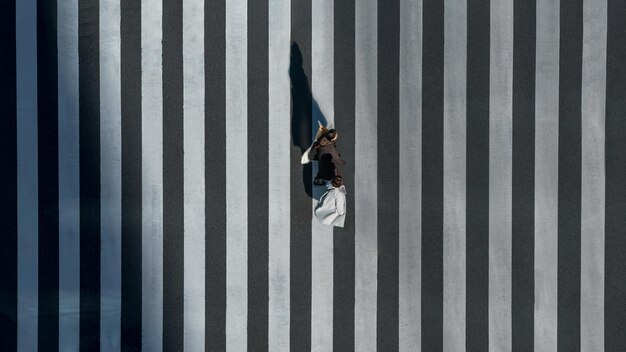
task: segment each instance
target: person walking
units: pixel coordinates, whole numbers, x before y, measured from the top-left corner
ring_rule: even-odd
[[[343,177],[336,175],[332,179],[327,185],[327,190],[320,199],[314,211],[316,218],[323,224],[332,226],[343,227],[345,222],[346,206],[346,190],[343,184]]]
[[[342,168],[346,163],[341,159],[340,154],[335,145],[338,135],[335,129],[329,129],[319,137],[312,146],[308,154],[308,160],[318,160],[319,164],[318,174],[314,181],[314,184],[320,186],[324,185],[327,181],[332,180],[335,175],[342,176]]]

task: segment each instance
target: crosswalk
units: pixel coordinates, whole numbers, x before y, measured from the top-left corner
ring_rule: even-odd
[[[626,39],[622,29],[626,8],[619,0],[346,0],[140,0],[7,0],[0,2],[0,234],[0,346],[6,351],[491,351],[623,351],[626,347],[626,239],[625,142]],[[323,189],[312,185],[317,164],[300,164],[301,153],[309,146],[319,123],[336,127],[344,167],[348,211],[344,228],[325,227],[312,215]]]

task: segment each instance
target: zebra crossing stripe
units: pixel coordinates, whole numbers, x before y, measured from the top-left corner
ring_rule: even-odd
[[[535,119],[536,123],[535,146],[535,267],[535,306],[534,349],[538,351],[556,350],[557,336],[557,244],[558,150],[558,56],[559,30],[558,25],[559,11],[557,2],[537,0],[537,26]]]
[[[377,111],[377,5],[376,1],[357,1],[355,5],[355,73],[355,175],[354,179],[355,191],[354,200],[355,222],[355,337],[355,351],[375,351],[377,338],[377,247],[377,181],[373,170],[377,170],[377,145],[376,141]]]
[[[466,128],[466,78],[467,28],[466,21],[467,10],[465,1],[452,1],[445,1],[444,40],[444,183],[444,210],[443,279],[444,291],[443,322],[443,332],[444,350],[464,351],[466,344],[466,251]]]
[[[205,346],[205,217],[204,209],[205,201],[205,139],[204,54],[204,2],[195,0],[183,1],[183,33],[184,117],[184,225],[184,343],[185,350],[203,350]]]
[[[101,243],[100,284],[101,288],[100,311],[100,350],[120,349],[121,298],[121,258],[122,252],[121,233],[122,177],[121,91],[120,45],[121,41],[120,24],[120,2],[116,0],[100,1],[100,102],[100,141],[101,159],[100,164],[101,186]],[[77,37],[77,32],[73,31],[73,36]],[[78,324],[73,328],[78,331]]]
[[[285,73],[285,67],[289,67],[290,29],[290,1],[285,0],[269,6],[268,19],[268,94],[269,98],[268,107],[268,155],[273,156],[269,158],[268,181],[272,191],[276,182],[283,183],[281,192],[268,191],[268,316],[268,351],[285,352],[290,351],[290,286],[289,282],[290,272],[290,183],[284,180],[285,175],[289,175],[290,117],[289,105],[291,99],[289,78]],[[298,341],[292,341],[295,346]]]
[[[162,2],[157,0],[141,0],[141,55],[142,65],[141,69],[142,95],[141,120],[142,132],[142,164],[141,170],[142,183],[142,291],[142,349],[159,351],[163,349],[163,225],[163,163],[162,56]]]
[[[422,1],[401,0],[400,20],[399,105],[399,142],[401,146],[399,153],[399,350],[404,352],[413,351],[421,351],[421,194],[421,155],[422,151],[421,134],[422,105],[421,101],[422,59]]]
[[[333,228],[320,223],[314,215],[313,210],[317,204],[320,196],[325,191],[324,187],[313,186],[313,198],[311,202],[311,288],[311,351],[332,351],[333,341]],[[312,69],[311,76],[312,108],[311,130],[314,135],[317,131],[318,121],[334,126],[334,91],[333,87],[334,75],[333,3],[329,1],[312,1],[311,16],[312,25],[311,29],[312,49],[311,65]],[[312,169],[312,178],[316,176],[318,169],[315,163]]]
[[[78,2],[74,1],[58,2],[57,29],[58,33],[58,94],[59,192],[59,350],[78,349],[80,325],[79,317],[80,307],[80,220],[79,211],[80,207],[79,154],[79,103],[78,20]],[[110,272],[114,275],[117,270],[114,259],[105,255],[106,246],[103,250],[103,269],[111,268]],[[118,307],[110,306],[101,310],[110,312],[114,315]],[[116,105],[112,100],[111,104],[102,104],[107,110],[114,110]],[[103,324],[105,333],[117,330],[110,325]],[[115,282],[105,282],[103,286],[115,290]],[[119,149],[119,140],[110,147]],[[112,77],[113,83],[118,81],[118,77]]]
[[[606,58],[607,6],[606,1],[584,1],[583,6],[582,92],[581,101],[582,130],[581,189],[581,290],[580,313],[581,324],[580,329],[581,341],[580,348],[581,352],[601,351],[605,350],[604,332],[605,260],[605,129]]]
[[[247,262],[248,253],[247,242],[248,227],[247,220],[247,170],[247,26],[246,0],[227,1],[226,8],[226,193],[226,214],[227,218],[226,241],[226,350],[245,350],[247,345],[247,287],[248,283]]]
[[[513,0],[496,0],[491,2],[490,73],[490,107],[489,186],[489,343],[489,351],[508,351],[512,350],[511,337],[511,239],[512,175],[512,106],[513,8]]]

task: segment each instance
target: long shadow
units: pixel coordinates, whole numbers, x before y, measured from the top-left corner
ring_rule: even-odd
[[[317,101],[313,98],[308,79],[302,66],[303,62],[302,55],[298,44],[294,42],[291,47],[289,74],[291,81],[292,109],[291,129],[293,145],[299,147],[301,154],[305,152],[312,143],[319,123],[327,126],[327,120],[319,107]],[[317,187],[314,192],[312,185],[312,180],[313,164],[309,163],[302,166],[302,184],[307,195],[311,198],[319,199],[321,187]]]

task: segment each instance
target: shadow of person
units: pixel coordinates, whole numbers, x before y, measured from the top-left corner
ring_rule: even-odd
[[[308,79],[304,71],[302,54],[298,45],[295,41],[291,46],[289,74],[291,82],[292,110],[291,123],[292,144],[300,149],[300,154],[304,153],[313,142],[319,124],[326,126],[328,122],[321,110],[317,101],[313,98]],[[313,163],[309,163],[302,166],[302,182],[305,191],[310,198],[319,199],[318,188],[325,188],[317,186],[314,193],[312,183],[312,174],[314,171]]]

